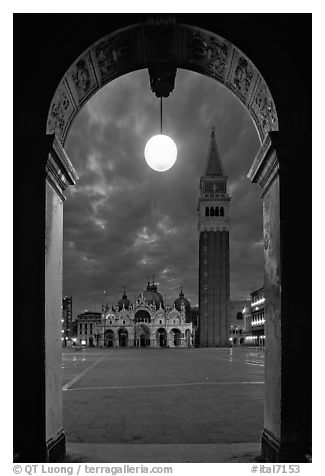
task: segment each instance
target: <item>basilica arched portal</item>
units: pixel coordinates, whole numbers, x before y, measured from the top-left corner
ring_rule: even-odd
[[[114,339],[115,341],[114,333],[113,331],[108,329],[109,330],[105,330],[104,335],[104,346],[110,347],[114,347]]]
[[[135,345],[139,347],[146,347],[150,346],[150,331],[149,327],[141,322],[136,324],[135,335]]]
[[[120,328],[118,331],[119,345],[120,347],[124,347],[128,346],[128,333],[127,329],[123,328]]]
[[[181,332],[178,328],[174,328],[170,331],[172,339],[171,340],[172,344],[174,347],[178,347],[181,346]]]
[[[162,328],[159,328],[157,331],[157,345],[161,347],[166,347],[167,345],[167,336],[166,329]]]
[[[141,322],[145,322],[149,323],[151,321],[151,317],[149,312],[145,309],[140,309],[142,310],[137,311],[135,315],[135,321],[136,323]]]

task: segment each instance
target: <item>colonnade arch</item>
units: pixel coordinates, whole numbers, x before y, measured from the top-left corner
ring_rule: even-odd
[[[279,125],[275,104],[270,91],[262,75],[250,59],[235,45],[215,33],[198,28],[194,26],[162,21],[157,24],[142,24],[132,25],[121,31],[114,32],[100,39],[77,58],[64,75],[53,97],[49,111],[46,134],[54,134],[57,145],[62,151],[69,130],[77,113],[96,92],[112,80],[134,70],[145,68],[149,70],[151,89],[156,93],[155,82],[166,82],[166,86],[171,92],[174,86],[172,76],[176,71],[175,66],[204,74],[226,86],[238,98],[248,111],[255,125],[261,145],[258,155],[263,159],[264,163],[255,161],[250,172],[251,181],[260,181],[255,177],[261,174],[260,167],[265,168],[265,158],[271,147],[270,133],[278,131]],[[278,171],[276,154],[272,154],[267,167],[272,170],[260,184],[265,192],[277,177]],[[137,328],[137,345],[144,347],[150,345],[150,335],[146,331],[146,326],[142,325]],[[180,333],[175,330],[173,337],[174,346],[180,346]],[[211,216],[215,216],[215,210],[211,207],[209,211]],[[266,434],[264,445],[269,444]],[[139,320],[145,323],[146,317]]]
[[[105,330],[104,335],[104,345],[108,347],[114,347],[114,343],[115,339],[114,333],[113,331],[108,329],[109,330]]]
[[[173,337],[173,341],[174,347],[179,347],[181,344],[181,331],[177,328],[172,328],[170,332],[172,333]]]
[[[162,328],[159,328],[157,331],[157,344],[161,347],[166,347],[167,345],[167,336],[166,329]]]
[[[139,347],[146,347],[150,346],[150,330],[148,326],[140,322],[136,324],[135,335],[135,345]]]
[[[57,53],[65,52],[62,60],[45,61],[42,66],[49,78],[57,78],[58,70],[63,75],[49,106],[45,136],[40,124],[49,91],[37,86],[45,81],[31,72],[21,90],[27,93],[18,96],[20,113],[18,151],[25,157],[23,146],[28,143],[31,160],[26,164],[20,163],[21,194],[30,195],[29,206],[37,211],[32,218],[26,204],[20,213],[21,225],[30,230],[29,257],[19,254],[19,259],[30,269],[35,266],[38,278],[35,287],[31,282],[22,295],[24,309],[35,313],[35,296],[41,295],[38,313],[42,321],[38,332],[43,335],[44,345],[39,349],[27,349],[30,365],[39,368],[38,387],[43,389],[36,397],[31,392],[30,405],[36,405],[41,416],[33,431],[20,431],[21,426],[30,428],[28,416],[19,411],[21,382],[15,382],[16,433],[15,446],[21,461],[59,461],[65,453],[65,441],[62,426],[62,398],[58,383],[60,379],[60,344],[54,336],[59,335],[59,323],[56,318],[61,310],[62,254],[62,208],[65,188],[77,181],[77,175],[64,150],[64,143],[73,120],[80,109],[99,88],[123,74],[142,68],[164,70],[175,66],[204,74],[222,83],[239,98],[252,116],[262,144],[249,173],[249,178],[262,188],[264,225],[266,317],[266,367],[264,429],[262,441],[262,456],[267,461],[302,461],[309,449],[310,437],[310,397],[306,384],[299,394],[299,401],[293,393],[297,376],[297,366],[307,376],[310,360],[310,353],[304,360],[297,348],[298,332],[309,335],[308,310],[305,304],[294,305],[294,296],[304,291],[303,285],[288,272],[294,266],[296,257],[292,245],[296,239],[303,244],[307,232],[296,227],[301,215],[308,216],[308,206],[296,216],[291,183],[299,180],[299,173],[288,166],[288,159],[294,159],[302,164],[309,152],[309,138],[300,133],[309,129],[303,112],[298,116],[297,91],[303,93],[306,74],[302,68],[296,81],[289,84],[290,74],[286,74],[286,63],[279,58],[283,74],[274,71],[273,47],[289,51],[282,39],[287,38],[280,26],[275,39],[273,25],[266,28],[272,38],[272,45],[265,35],[256,36],[256,30],[247,31],[237,23],[227,20],[219,28],[229,27],[229,36],[240,39],[236,27],[242,34],[243,41],[256,59],[254,63],[231,42],[217,34],[218,25],[193,16],[191,21],[200,25],[195,27],[174,19],[149,21],[132,25],[132,21],[117,32],[110,25],[110,33],[92,44],[74,61],[76,42]],[[266,81],[255,65],[257,61],[265,65],[266,78],[270,78],[276,92],[274,101]],[[40,96],[40,112],[36,118],[33,112],[33,91]],[[308,254],[300,260],[301,268],[309,272]],[[23,362],[16,362],[15,373],[23,375]],[[36,234],[31,223],[45,225],[40,234]],[[45,241],[46,246],[40,262],[35,258]],[[44,171],[41,164],[46,156],[46,182],[44,190]],[[304,94],[299,106],[308,113]],[[296,324],[288,340],[288,327],[294,320]],[[296,355],[296,362],[291,362],[290,355]],[[83,46],[88,37],[84,31]],[[32,371],[25,374],[33,380]],[[46,365],[39,367],[43,357]],[[269,58],[261,58],[260,51]],[[26,60],[22,59],[22,65],[27,66]],[[281,114],[276,111],[279,103]],[[296,31],[300,31],[296,19]],[[291,64],[288,55],[285,60]],[[280,79],[286,84],[283,88]]]
[[[152,89],[155,93],[155,78],[152,69],[159,70],[160,80],[167,83],[171,92],[174,87],[174,78],[168,78],[176,74],[176,67],[195,71],[212,78],[224,85],[239,99],[248,111],[256,127],[261,143],[263,142],[269,131],[277,131],[279,126],[275,103],[267,84],[262,75],[250,59],[236,46],[226,39],[212,32],[190,25],[178,24],[171,19],[154,25],[147,23],[132,25],[122,30],[114,32],[100,39],[81,54],[65,73],[52,99],[48,115],[46,133],[55,135],[63,146],[74,118],[86,102],[100,89],[114,79],[133,71],[145,68],[149,69]]]
[[[119,346],[121,347],[125,347],[128,346],[128,333],[127,329],[126,329],[122,327],[118,331]]]

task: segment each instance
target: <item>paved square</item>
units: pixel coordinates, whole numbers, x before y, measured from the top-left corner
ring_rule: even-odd
[[[241,348],[229,349],[208,348],[198,349],[147,349],[119,348],[115,349],[91,349],[63,354],[63,365],[64,428],[68,442],[107,444],[195,444],[260,442],[263,425],[264,372],[264,352]]]

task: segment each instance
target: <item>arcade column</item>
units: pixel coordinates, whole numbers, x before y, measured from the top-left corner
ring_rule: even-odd
[[[265,383],[264,428],[262,436],[262,459],[267,462],[307,462],[311,449],[311,316],[310,308],[311,287],[311,213],[308,192],[310,172],[309,142],[302,137],[298,141],[289,139],[279,132],[270,132],[262,146],[247,176],[262,188],[265,268],[264,282],[265,294]]]
[[[18,241],[25,245],[17,247],[16,259],[24,272],[15,277],[15,285],[20,297],[20,309],[15,324],[14,375],[14,460],[24,462],[61,462],[65,455],[65,439],[62,423],[61,355],[62,351],[61,330],[62,300],[62,254],[63,232],[63,203],[65,199],[63,192],[67,186],[75,183],[77,176],[67,156],[58,140],[53,136],[34,136],[28,136],[17,145],[18,149],[25,148],[26,154],[24,158],[19,164],[19,170],[16,175],[19,181],[19,192],[15,199],[15,214],[19,221],[24,238]],[[24,279],[29,270],[30,280]]]

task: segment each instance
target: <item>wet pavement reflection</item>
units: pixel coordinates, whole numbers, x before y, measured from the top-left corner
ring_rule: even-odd
[[[73,442],[166,444],[177,443],[245,442],[259,441],[263,423],[264,375],[264,352],[257,349],[232,348],[222,349],[211,348],[195,349],[142,349],[121,348],[117,349],[88,349],[77,352],[64,352],[62,361],[63,369],[64,426],[68,440]]]

